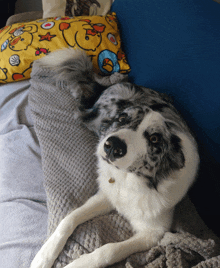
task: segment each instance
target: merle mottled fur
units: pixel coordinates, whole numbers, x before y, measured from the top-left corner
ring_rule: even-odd
[[[148,148],[148,153],[154,166],[157,166],[157,171],[154,178],[144,174],[144,170],[154,168],[144,159],[140,160],[141,164],[134,163],[133,166],[129,167],[129,172],[134,172],[139,176],[145,176],[148,180],[148,186],[156,188],[161,179],[167,176],[171,170],[180,169],[184,166],[184,156],[181,149],[181,141],[174,133],[178,130],[185,131],[189,131],[187,126],[177,111],[167,98],[162,94],[147,88],[137,86],[130,83],[119,83],[108,88],[104,91],[92,108],[88,110],[84,110],[82,117],[83,122],[98,135],[101,139],[110,133],[113,133],[122,128],[136,130],[142,121],[145,115],[152,110],[161,113],[166,120],[167,130],[153,129],[147,129],[143,134],[146,139],[146,145]],[[160,136],[160,142],[156,145],[152,145],[149,140],[149,137],[154,133]],[[118,118],[124,114],[125,116],[123,122],[119,122]]]
[[[97,249],[92,253],[84,255],[70,263],[67,267],[72,268],[80,268],[85,267],[96,268],[107,267],[126,258],[133,253],[149,250],[153,246],[157,245],[165,232],[171,230],[174,207],[185,195],[195,179],[199,162],[199,158],[195,141],[186,124],[166,96],[155,91],[126,82],[119,82],[124,76],[116,73],[109,77],[100,77],[94,73],[86,55],[76,50],[64,50],[41,59],[38,63],[54,69],[60,74],[58,78],[69,84],[70,91],[76,99],[80,109],[79,114],[84,124],[98,135],[100,139],[97,147],[98,169],[98,177],[99,191],[88,200],[85,204],[73,211],[61,221],[57,228],[38,253],[32,263],[31,268],[51,268],[70,235],[78,225],[95,217],[107,213],[115,209],[127,219],[131,225],[134,235],[127,240],[116,243],[109,243]],[[100,96],[91,101],[90,97],[99,85],[107,85],[109,81],[113,85],[106,88]]]
[[[108,87],[102,85],[103,78],[94,73],[92,64],[87,55],[83,53],[77,52],[74,55],[74,60],[68,58],[54,68],[57,73],[56,78],[58,81],[63,80],[71,84],[73,95],[79,99],[79,105],[80,115],[85,125],[99,136],[101,140],[111,133],[115,133],[121,129],[127,129],[136,131],[144,118],[147,114],[153,111],[160,113],[164,118],[166,127],[156,126],[148,127],[143,134],[146,140],[147,153],[147,157],[142,156],[126,169],[129,172],[133,172],[146,178],[150,187],[156,188],[161,179],[167,176],[171,170],[180,169],[184,166],[184,156],[181,149],[181,141],[176,134],[177,131],[189,133],[189,129],[179,113],[172,104],[170,98],[165,94],[160,93],[154,90],[126,82],[117,83]],[[160,136],[160,142],[155,144],[150,143],[150,136],[155,133]],[[148,175],[148,170],[156,170],[153,177]],[[47,55],[48,60],[44,62],[48,66],[49,59]],[[123,74],[119,79],[123,80]],[[73,53],[70,49],[68,53]],[[123,116],[123,120],[118,120]],[[41,59],[41,65],[43,64]]]

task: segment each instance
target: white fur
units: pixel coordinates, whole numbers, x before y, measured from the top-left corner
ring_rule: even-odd
[[[55,69],[59,68],[59,64],[60,65],[64,62],[69,60],[71,57],[74,58],[80,57],[83,54],[85,54],[85,52],[80,50],[80,49],[65,48],[63,49],[59,49],[53,52],[54,53],[50,53],[45,57],[43,57],[35,62],[40,64],[41,67],[47,67],[45,68]]]
[[[166,231],[170,230],[174,207],[183,197],[194,180],[196,175],[199,159],[195,142],[189,134],[181,133],[176,133],[180,138],[182,142],[182,148],[185,159],[185,166],[181,169],[170,174],[169,177],[160,182],[157,189],[151,189],[146,186],[146,180],[132,173],[128,173],[124,170],[128,165],[137,159],[140,154],[146,153],[144,144],[143,129],[148,124],[154,124],[154,122],[163,124],[163,117],[157,112],[152,112],[146,116],[136,131],[124,129],[120,130],[114,134],[125,140],[128,147],[128,152],[125,157],[116,160],[113,166],[102,159],[104,155],[103,146],[106,140],[110,135],[101,141],[97,150],[97,154],[99,161],[98,172],[99,192],[88,200],[85,204],[72,212],[63,219],[53,234],[43,246],[34,259],[30,268],[50,268],[57,257],[62,250],[68,238],[79,224],[89,220],[96,216],[110,212],[114,208],[127,218],[133,228],[134,236],[124,242],[107,244],[89,254],[84,255],[66,266],[66,268],[97,268],[105,267],[122,260],[133,253],[147,250],[156,245],[163,236]],[[115,181],[112,183],[108,182],[111,178]],[[132,142],[135,138],[137,143]]]

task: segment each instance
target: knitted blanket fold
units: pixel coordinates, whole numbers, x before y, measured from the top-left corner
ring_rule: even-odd
[[[41,148],[45,190],[47,194],[47,204],[49,213],[48,222],[48,236],[52,234],[58,224],[65,215],[82,204],[97,191],[96,175],[96,158],[94,154],[97,142],[97,137],[81,124],[80,120],[74,116],[77,111],[77,102],[70,94],[71,85],[61,81],[55,84],[54,73],[48,69],[40,69],[34,63],[32,71],[29,100],[35,127]],[[167,233],[159,244],[147,252],[136,253],[119,263],[110,267],[124,267],[128,268],[145,267],[159,268],[190,267],[200,268],[209,267],[220,267],[220,259],[218,245],[220,245],[219,240],[205,225],[199,216],[190,200],[187,198],[179,203],[175,211],[173,233]],[[88,253],[107,243],[122,241],[132,236],[132,230],[128,222],[120,215],[115,210],[107,215],[97,217],[77,227],[77,228],[68,240],[65,247],[52,267],[63,267],[84,253]]]

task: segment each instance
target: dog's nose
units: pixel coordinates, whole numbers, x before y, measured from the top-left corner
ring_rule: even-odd
[[[104,150],[107,156],[112,162],[119,158],[124,157],[127,152],[127,147],[126,143],[117,137],[116,136],[112,136],[107,139],[104,145]]]

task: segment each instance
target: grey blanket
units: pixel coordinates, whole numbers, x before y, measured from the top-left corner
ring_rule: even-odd
[[[48,225],[48,236],[53,232],[62,218],[73,209],[81,205],[91,196],[96,193],[97,189],[96,177],[96,158],[94,154],[97,142],[97,138],[77,120],[74,116],[77,110],[77,102],[70,94],[71,84],[66,84],[63,80],[55,84],[54,73],[47,69],[40,69],[34,64],[32,74],[30,93],[29,97],[35,129],[40,143],[42,156],[42,164],[44,175],[44,183],[47,196],[47,204],[49,212]],[[160,243],[149,251],[135,254],[131,256],[122,262],[114,265],[111,267],[124,267],[128,268],[143,267],[167,267],[171,268],[178,267],[194,267],[198,268],[211,267],[220,267],[220,259],[218,247],[219,243],[219,239],[207,228],[197,213],[193,205],[187,197],[177,207],[175,213],[173,230],[176,233],[166,233],[164,237]],[[132,235],[132,230],[128,222],[113,210],[110,214],[97,217],[81,225],[77,228],[69,239],[63,251],[55,262],[54,267],[63,267],[82,254],[91,252],[105,243],[121,241],[127,239]]]

